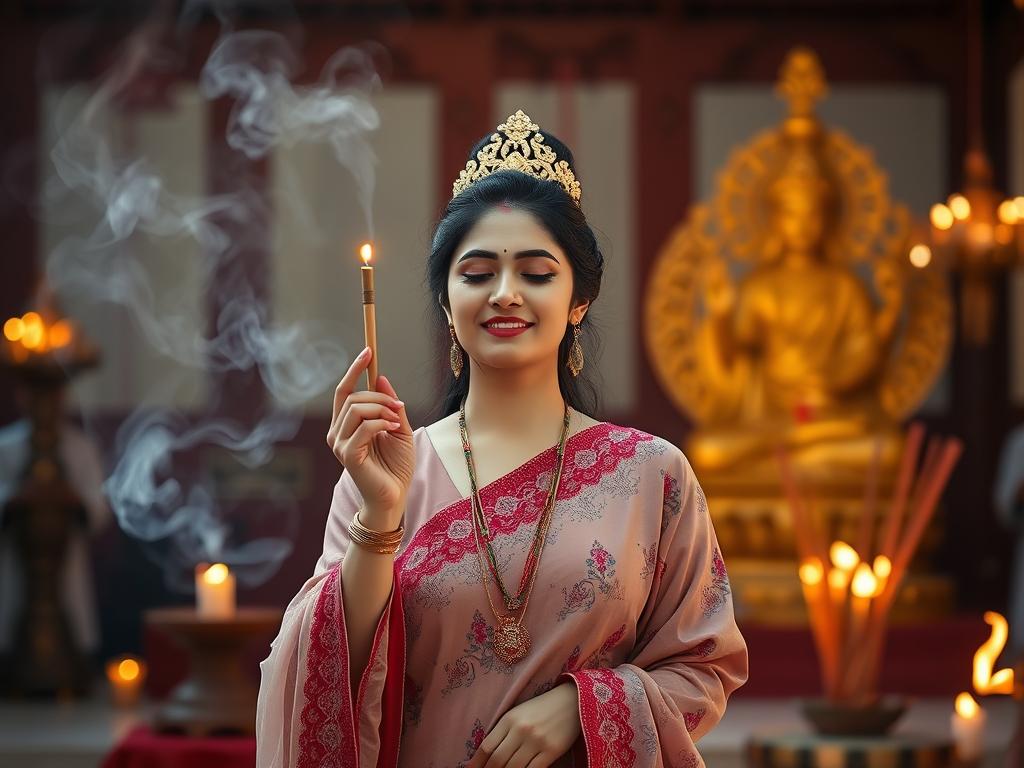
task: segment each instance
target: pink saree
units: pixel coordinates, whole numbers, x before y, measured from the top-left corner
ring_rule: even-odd
[[[728,578],[702,492],[684,454],[668,440],[603,421],[568,438],[564,471],[544,554],[524,622],[534,642],[527,658],[510,668],[494,656],[492,642],[494,619],[482,590],[470,519],[470,499],[461,497],[423,428],[414,431],[417,466],[405,518],[406,538],[395,560],[395,587],[377,628],[370,661],[352,701],[339,565],[348,546],[347,526],[359,504],[359,492],[345,471],[337,484],[327,524],[324,549],[314,574],[289,604],[269,656],[263,663],[257,718],[257,765],[261,767],[456,767],[465,763],[506,710],[571,678],[577,685],[582,735],[556,766],[703,767],[695,742],[719,721],[729,695],[747,679],[747,648],[734,620]],[[554,446],[480,490],[503,573],[520,574],[542,506],[556,455]]]

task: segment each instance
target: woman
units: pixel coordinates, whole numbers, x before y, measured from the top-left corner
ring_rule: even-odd
[[[599,292],[603,260],[579,205],[580,193],[569,151],[519,110],[474,149],[434,234],[427,278],[451,337],[452,376],[438,422],[413,430],[399,396],[383,375],[375,392],[355,390],[370,350],[357,357],[337,388],[328,442],[345,468],[335,489],[322,554],[313,575],[290,604],[262,672],[257,728],[259,766],[466,766],[470,768],[569,766],[703,766],[694,742],[720,719],[729,694],[747,679],[746,647],[734,621],[727,577],[700,487],[681,451],[660,437],[591,418],[581,373],[588,311]]]

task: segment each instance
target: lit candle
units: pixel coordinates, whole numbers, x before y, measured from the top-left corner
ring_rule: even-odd
[[[217,619],[233,618],[235,611],[235,577],[230,572],[226,565],[220,563],[209,565],[204,563],[196,566],[196,590],[198,615],[203,618]]]
[[[826,591],[825,570],[821,560],[816,557],[807,557],[801,564],[798,571],[813,633],[823,662],[823,670],[826,680],[826,687],[831,690],[835,674],[837,651],[833,617],[829,608],[829,597]]]
[[[844,615],[848,590],[853,572],[860,563],[860,558],[856,551],[848,544],[842,541],[835,541],[829,548],[829,557],[834,567],[830,570],[827,577],[833,604],[839,609],[840,616]],[[841,633],[845,633],[845,626]]]
[[[826,631],[822,607],[828,603],[823,603],[825,584],[825,572],[821,561],[815,557],[809,557],[802,562],[799,568],[798,573],[811,622],[819,626],[819,632]]]
[[[364,243],[360,249],[360,255],[364,263],[361,269],[362,299],[364,318],[364,328],[365,342],[372,352],[367,371],[367,390],[376,392],[376,387],[378,372],[378,361],[375,319],[375,303],[374,270],[369,263],[373,254],[373,249],[371,243]]]
[[[142,660],[129,656],[124,656],[109,661],[106,666],[106,675],[111,687],[114,703],[118,706],[132,706],[138,702],[146,675],[147,667]]]
[[[860,558],[855,549],[845,542],[841,541],[835,541],[830,548],[829,555],[833,565],[849,574],[853,572],[860,562]]]
[[[873,560],[873,572],[880,584],[880,588],[885,584],[892,571],[892,565],[891,561],[887,556],[879,555]]]
[[[967,198],[959,194],[955,194],[948,199],[948,205],[955,219],[963,221],[971,217],[971,205]]]
[[[983,755],[983,741],[986,716],[984,711],[967,691],[958,695],[955,701],[955,710],[951,717],[951,727],[957,758],[963,761],[977,760]]]
[[[872,598],[878,593],[878,581],[870,565],[862,561],[856,568],[851,584],[853,617],[852,621],[851,640],[856,643],[863,635],[867,624]]]
[[[842,610],[845,606],[850,578],[848,572],[838,568],[831,568],[827,574],[827,578],[832,604]]]
[[[814,557],[809,557],[802,562],[799,568],[798,574],[804,589],[805,596],[809,602],[816,599],[821,588],[821,585],[824,579],[824,569],[819,559]]]

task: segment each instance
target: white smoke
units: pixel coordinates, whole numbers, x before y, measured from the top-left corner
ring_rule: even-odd
[[[46,273],[56,293],[126,307],[146,342],[165,359],[212,374],[257,371],[269,397],[288,411],[255,415],[250,426],[211,416],[200,421],[171,412],[139,409],[119,429],[113,470],[104,487],[123,530],[145,542],[167,542],[168,568],[180,569],[198,561],[216,559],[244,568],[239,578],[253,582],[271,575],[291,548],[289,540],[270,537],[238,542],[208,483],[188,480],[187,455],[210,445],[228,451],[250,469],[269,462],[275,445],[294,437],[302,420],[295,408],[334,385],[347,362],[341,349],[328,338],[313,338],[302,324],[273,325],[263,299],[234,260],[248,248],[266,249],[269,216],[263,196],[237,179],[228,193],[205,196],[184,195],[171,188],[149,160],[111,138],[104,117],[118,112],[123,93],[149,69],[185,59],[168,47],[160,24],[146,23],[128,39],[121,56],[87,103],[62,125],[50,155],[53,174],[44,191],[52,200],[71,193],[90,201],[96,214],[89,225],[51,250]],[[330,144],[340,166],[352,175],[369,223],[375,160],[367,135],[379,126],[379,116],[370,99],[380,84],[368,49],[345,48],[330,59],[317,83],[305,87],[293,84],[300,59],[282,33],[254,30],[230,32],[227,3],[210,6],[226,26],[200,73],[199,91],[207,100],[229,97],[235,102],[227,125],[226,144],[251,159],[263,158],[276,147],[311,141]],[[140,241],[180,242],[185,239],[198,245],[205,285],[216,283],[215,317],[197,334],[195,319],[162,298],[138,258]],[[177,23],[186,24],[203,13],[204,3],[186,3]],[[220,403],[220,392],[210,394],[211,407]]]
[[[236,543],[231,542],[228,522],[221,514],[210,490],[199,483],[185,487],[179,479],[180,471],[175,462],[177,458],[200,447],[219,446],[229,451],[240,462],[252,470],[264,465],[273,455],[273,444],[294,437],[296,421],[290,416],[279,414],[264,418],[254,428],[246,429],[223,420],[212,420],[191,426],[182,415],[163,411],[139,411],[123,424],[118,436],[120,460],[104,486],[123,531],[144,542],[170,541],[168,565],[185,572],[196,562],[219,560],[235,566],[241,583],[258,583],[273,573],[291,550],[291,541],[279,538],[259,538]]]

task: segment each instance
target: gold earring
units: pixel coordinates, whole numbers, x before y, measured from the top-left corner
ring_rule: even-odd
[[[449,324],[450,333],[452,338],[452,345],[450,351],[450,362],[451,368],[456,379],[460,377],[463,365],[463,355],[462,350],[457,341],[453,324]]]
[[[584,367],[584,359],[582,347],[579,341],[579,323],[573,325],[574,339],[570,348],[567,360],[567,365],[573,377],[576,377]]]

